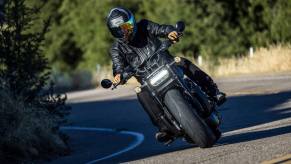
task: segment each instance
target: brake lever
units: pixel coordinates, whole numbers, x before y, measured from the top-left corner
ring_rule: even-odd
[[[121,82],[117,83],[112,85],[114,86],[110,89],[112,90],[116,89],[119,84],[120,86]]]
[[[178,34],[176,42],[179,42],[180,38],[184,35],[183,34],[182,32],[178,32]],[[171,43],[173,44],[172,41]]]
[[[183,33],[182,32],[178,32],[178,38],[182,37],[183,35]]]

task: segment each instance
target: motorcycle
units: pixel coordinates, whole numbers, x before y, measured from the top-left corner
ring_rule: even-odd
[[[221,123],[221,118],[218,112],[216,103],[205,93],[201,89],[196,83],[189,78],[185,76],[181,69],[177,65],[182,61],[180,57],[171,58],[174,60],[165,59],[165,54],[167,50],[172,44],[170,40],[164,40],[160,46],[160,48],[152,54],[150,56],[147,60],[134,70],[125,71],[121,82],[117,84],[113,84],[110,80],[106,79],[102,80],[101,84],[103,88],[109,88],[116,89],[118,85],[125,83],[131,77],[142,73],[144,78],[141,81],[141,86],[134,88],[139,101],[147,112],[147,113],[156,117],[167,127],[168,131],[172,138],[172,139],[165,144],[171,143],[176,139],[181,137],[189,143],[191,144],[195,144],[202,148],[212,147],[221,136],[219,126]],[[175,27],[180,37],[183,33],[185,26],[184,22],[181,21],[177,22]]]

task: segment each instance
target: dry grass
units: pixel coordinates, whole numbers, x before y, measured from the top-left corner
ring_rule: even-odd
[[[246,57],[239,58],[225,59],[220,59],[219,61],[219,65],[217,66],[212,66],[212,69],[207,69],[209,73],[215,76],[225,76],[245,74],[251,74],[274,73],[291,71],[291,45],[285,46],[277,45],[279,46],[272,46],[268,48],[261,48],[259,49],[255,52],[253,57],[246,56]],[[210,66],[206,66],[206,68],[210,68]]]

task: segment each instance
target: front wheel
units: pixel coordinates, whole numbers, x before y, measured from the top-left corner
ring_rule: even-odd
[[[204,148],[210,147],[216,142],[216,138],[214,134],[210,128],[207,125],[199,116],[195,110],[192,110],[192,106],[184,99],[181,93],[178,89],[173,89],[168,91],[165,95],[164,102],[168,109],[174,117],[180,124],[186,133],[199,147]]]

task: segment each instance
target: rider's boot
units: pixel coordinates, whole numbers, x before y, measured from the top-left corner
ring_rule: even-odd
[[[217,86],[214,82],[211,82],[210,85],[207,86],[207,94],[215,101],[218,106],[222,105],[227,99],[226,98],[226,94],[220,91],[219,90]]]
[[[227,98],[226,100],[226,94],[222,92],[217,92],[217,93],[214,97],[215,100],[218,106],[222,105],[225,101],[226,103]]]
[[[164,131],[159,131],[155,134],[155,138],[157,139],[157,141],[167,144],[170,143],[173,139],[173,137],[171,135]]]

